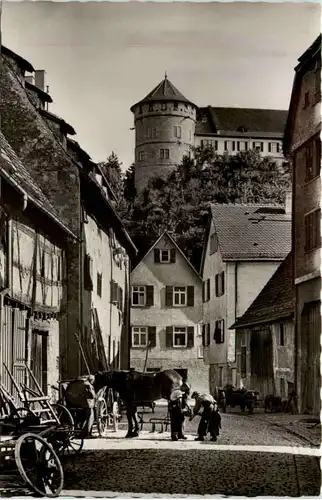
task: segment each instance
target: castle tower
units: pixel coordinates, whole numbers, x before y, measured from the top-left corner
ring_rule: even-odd
[[[197,107],[183,96],[169,80],[166,74],[164,80],[157,85],[146,97],[131,107],[134,117],[136,139],[135,156],[135,185],[137,190],[141,191],[152,177],[160,177],[166,175],[180,163],[184,155],[189,155],[194,145],[194,139]]]

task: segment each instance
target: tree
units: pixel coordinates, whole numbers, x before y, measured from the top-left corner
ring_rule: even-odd
[[[120,163],[118,158],[116,154],[112,151],[105,162],[100,162],[99,165],[102,168],[103,172],[107,179],[118,201],[123,197],[123,176],[121,168],[122,163]]]
[[[257,151],[241,152],[233,156],[226,154],[218,156],[212,148],[196,148],[194,159],[185,156],[180,165],[165,179],[157,178],[151,180],[143,192],[135,195],[134,186],[134,166],[130,167],[127,176],[126,206],[122,215],[124,223],[139,250],[139,259],[143,256],[160,234],[165,230],[169,231],[195,267],[199,269],[201,258],[205,228],[210,203],[245,203],[279,204],[284,203],[285,192],[291,185],[290,166],[286,163],[279,165],[268,157],[263,158]]]

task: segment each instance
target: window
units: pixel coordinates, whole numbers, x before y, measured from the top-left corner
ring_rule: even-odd
[[[175,102],[174,105],[174,110],[178,110],[178,103]]]
[[[321,237],[320,232],[320,208],[306,215],[304,220],[305,224],[305,251],[307,252],[320,247],[321,242],[320,241]]]
[[[148,130],[148,138],[151,139],[156,138],[156,127],[149,127]]]
[[[280,151],[280,143],[278,142],[269,142],[268,145],[268,152],[273,153],[279,153]]]
[[[154,254],[154,262],[159,263],[175,263],[176,261],[176,252],[175,248],[171,249],[155,249]]]
[[[264,143],[260,141],[254,141],[253,144],[253,149],[258,151],[259,152],[263,152],[264,150]]]
[[[203,302],[208,302],[210,299],[210,279],[207,279],[207,280],[203,282]]]
[[[169,149],[160,149],[160,159],[169,159]]]
[[[248,149],[248,142],[246,141],[237,141],[237,151],[247,151]]]
[[[146,304],[146,287],[144,286],[133,286],[132,289],[132,306],[145,306]]]
[[[215,283],[216,297],[218,297],[224,295],[225,291],[225,275],[224,271],[215,275]]]
[[[284,324],[281,323],[279,326],[279,344],[280,346],[284,346],[285,344],[285,333]]]
[[[173,305],[180,306],[185,306],[187,301],[187,292],[186,287],[174,287],[173,294]]]
[[[198,346],[197,351],[197,358],[199,359],[203,359],[204,355],[203,351],[203,349],[204,351],[203,346]]]
[[[132,345],[136,347],[146,347],[148,343],[148,331],[147,327],[132,327],[132,340],[133,344]]]
[[[149,105],[149,112],[152,112],[154,108],[153,109],[153,105],[151,102]]]
[[[205,139],[201,140],[201,147],[209,148],[213,148],[214,150],[218,150],[218,141],[216,140],[203,140]]]
[[[305,92],[304,97],[304,106],[303,106],[304,108],[308,106],[309,106],[310,101],[310,97],[309,92]]]
[[[161,103],[161,110],[163,110],[163,111],[167,109],[167,107],[166,103]]]
[[[174,133],[174,137],[179,138],[181,138],[181,132],[182,134],[181,126],[175,126],[173,127]]]
[[[210,237],[210,255],[217,252],[218,248],[218,242],[217,237],[215,233],[213,233]]]
[[[139,162],[144,161],[145,157],[145,152],[143,151],[139,151],[138,156],[138,160],[141,161]]]
[[[214,339],[216,343],[224,343],[224,320],[219,320],[215,322]]]
[[[319,137],[306,146],[304,150],[305,164],[305,182],[309,182],[311,180],[315,178],[320,175],[321,159],[321,141]],[[301,152],[298,154],[301,155]]]
[[[167,285],[165,292],[165,303],[166,307],[186,307],[184,306],[190,307],[194,306],[194,286],[175,286]]]
[[[225,151],[235,151],[235,141],[227,140],[225,141],[224,142],[224,147]]]
[[[173,340],[173,346],[176,347],[186,347],[187,345],[187,332],[186,327],[174,327]]]
[[[102,275],[101,273],[97,273],[97,295],[100,297],[102,297]]]

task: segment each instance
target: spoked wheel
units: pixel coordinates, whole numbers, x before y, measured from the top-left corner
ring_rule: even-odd
[[[63,455],[78,454],[80,453],[83,448],[84,442],[84,438],[80,436],[79,432],[76,431],[72,436],[69,436],[65,443],[63,448],[59,450],[59,453]]]
[[[100,437],[104,436],[109,423],[109,417],[107,405],[106,401],[103,397],[98,401],[97,406],[97,424],[98,432]]]
[[[21,436],[18,440],[15,447],[15,460],[20,474],[24,480],[38,495],[50,497],[58,497],[63,487],[64,478],[63,471],[60,461],[52,446],[48,443],[40,436],[30,433]]]
[[[70,446],[71,440],[74,440],[75,434],[75,430],[74,420],[69,410],[65,406],[58,404],[53,404],[52,407],[59,420],[59,424],[47,438],[50,443],[58,454],[61,455],[65,454]],[[79,443],[76,447],[76,443],[74,443],[74,448],[78,451],[80,451],[84,443]]]

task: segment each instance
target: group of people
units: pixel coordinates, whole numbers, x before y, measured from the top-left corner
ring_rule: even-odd
[[[184,433],[184,427],[185,417],[188,416],[190,421],[197,415],[201,416],[198,428],[198,436],[194,439],[202,442],[209,433],[211,437],[211,441],[216,441],[219,434],[219,429],[221,429],[221,418],[216,400],[210,394],[206,393],[201,394],[194,390],[191,396],[196,401],[192,411],[187,402],[190,392],[190,386],[186,381],[179,389],[175,389],[170,395],[169,408],[171,431],[171,439],[175,441],[187,439]]]

